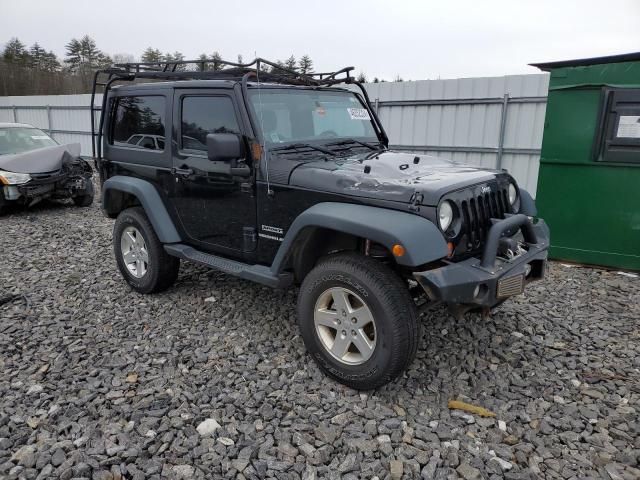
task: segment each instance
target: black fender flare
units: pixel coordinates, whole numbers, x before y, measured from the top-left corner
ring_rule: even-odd
[[[430,221],[415,214],[384,208],[345,203],[324,202],[315,205],[302,212],[295,220],[287,231],[271,266],[272,273],[281,273],[288,254],[298,235],[307,227],[321,227],[369,239],[383,245],[390,250],[396,243],[404,246],[406,253],[400,257],[395,257],[398,264],[409,267],[416,267],[446,257],[448,253],[447,243],[439,229]]]
[[[535,201],[529,192],[523,189],[520,189],[520,213],[533,217],[537,216],[537,209]]]
[[[119,176],[114,176],[105,181],[102,187],[102,203],[103,209],[109,213],[113,212],[110,206],[111,192],[122,192],[130,194],[134,196],[139,200],[157,235],[162,243],[176,243],[181,242],[181,238],[177,231],[157,190],[151,183],[145,180],[133,177]]]

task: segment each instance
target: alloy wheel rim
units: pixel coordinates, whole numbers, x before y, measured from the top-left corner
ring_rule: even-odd
[[[136,227],[130,226],[125,228],[121,236],[121,251],[123,260],[126,267],[130,274],[136,278],[141,278],[147,273],[149,260],[148,252],[144,238],[139,230]]]
[[[359,295],[348,289],[341,287],[333,287],[326,290],[319,296],[314,309],[314,326],[321,344],[330,355],[341,363],[349,365],[359,365],[369,360],[375,351],[377,340],[375,320],[369,308]]]

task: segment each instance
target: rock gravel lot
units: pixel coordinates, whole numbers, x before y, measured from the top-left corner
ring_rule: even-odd
[[[325,378],[307,356],[295,324],[295,291],[280,292],[184,263],[177,284],[165,294],[144,296],[131,292],[117,272],[111,249],[112,221],[102,216],[97,204],[90,208],[51,204],[13,212],[0,220],[0,296],[24,294],[0,307],[0,478],[82,478],[107,479],[178,478],[275,478],[284,479],[345,478],[509,478],[581,478],[640,479],[640,279],[612,272],[553,264],[548,279],[502,306],[489,320],[473,314],[460,322],[440,310],[424,318],[422,345],[414,364],[399,381],[375,392],[356,392]],[[495,411],[496,418],[485,418],[447,407],[452,398]]]

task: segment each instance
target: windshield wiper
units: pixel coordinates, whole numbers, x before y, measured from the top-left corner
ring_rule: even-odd
[[[375,145],[365,142],[354,139],[349,139],[341,141],[331,143],[327,145],[343,146],[342,145],[356,144],[367,147],[368,148],[374,150],[379,150],[380,144]]]
[[[329,155],[335,156],[337,154],[330,150],[325,148],[314,145],[307,143],[298,143],[279,147],[274,147],[270,148],[271,151],[275,151],[296,150],[306,148],[312,149]]]

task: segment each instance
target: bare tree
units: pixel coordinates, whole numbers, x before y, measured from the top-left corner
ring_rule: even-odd
[[[134,55],[127,53],[117,53],[112,55],[113,63],[115,64],[132,63],[136,62]]]

